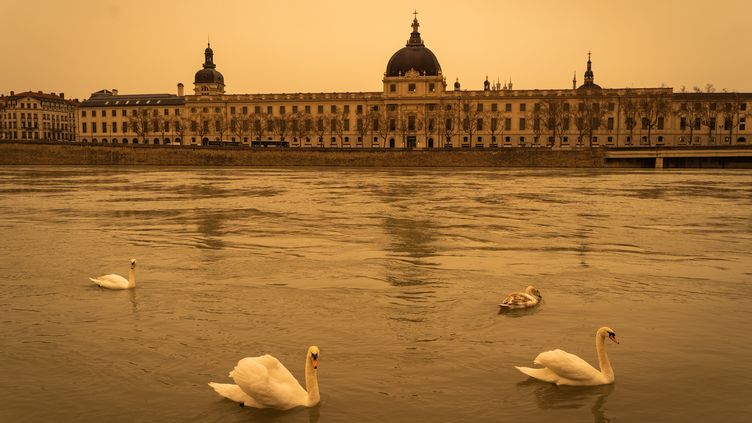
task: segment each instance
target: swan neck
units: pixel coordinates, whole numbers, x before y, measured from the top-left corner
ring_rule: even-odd
[[[305,376],[306,390],[308,394],[309,406],[312,406],[319,403],[320,397],[319,388],[317,378],[317,370],[313,368],[310,358],[306,355],[305,372]]]
[[[614,381],[614,373],[609,359],[606,350],[605,337],[599,333],[596,337],[596,348],[598,356],[600,370],[609,383]]]
[[[132,268],[129,270],[128,283],[129,287],[135,287],[135,270],[136,269]]]

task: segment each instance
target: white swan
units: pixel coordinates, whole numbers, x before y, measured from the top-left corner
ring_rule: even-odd
[[[511,309],[532,307],[538,304],[541,298],[539,290],[532,286],[528,286],[524,293],[520,292],[515,292],[508,295],[498,306],[504,309]]]
[[[596,333],[596,348],[599,360],[600,372],[596,369],[579,357],[558,349],[541,353],[535,358],[534,363],[544,366],[544,368],[515,367],[523,373],[531,377],[558,385],[585,386],[606,385],[614,382],[614,373],[607,355],[604,342],[606,337],[618,344],[614,331],[607,327],[600,327]]]
[[[134,288],[136,283],[135,276],[136,259],[132,259],[128,277],[128,280],[119,275],[113,274],[104,275],[97,278],[88,278],[101,287],[111,289],[127,289]]]
[[[312,345],[307,351],[305,365],[305,377],[306,389],[304,390],[295,378],[281,362],[271,355],[265,355],[258,357],[247,357],[240,360],[236,366],[229,374],[236,384],[225,384],[212,382],[208,383],[217,393],[224,397],[246,406],[257,408],[270,408],[286,410],[299,406],[311,407],[319,403],[320,398],[317,375],[319,348]]]

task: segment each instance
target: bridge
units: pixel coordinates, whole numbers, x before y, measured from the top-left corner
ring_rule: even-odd
[[[715,167],[752,168],[752,145],[735,145],[731,146],[653,147],[619,148],[606,148],[605,153],[606,165],[610,167],[628,166],[653,167],[657,168],[672,167]]]

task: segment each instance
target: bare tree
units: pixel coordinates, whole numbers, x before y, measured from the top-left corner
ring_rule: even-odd
[[[688,101],[677,103],[674,111],[675,115],[680,119],[680,129],[683,133],[688,131],[689,139],[689,144],[692,144],[694,139],[694,131],[701,129],[702,122],[702,118],[704,110],[703,103],[699,101]]]
[[[331,145],[335,146],[344,147],[343,142],[344,134],[346,131],[346,121],[349,121],[347,115],[342,111],[337,112],[329,114],[329,131],[332,137],[338,141],[337,145]]]
[[[543,132],[545,122],[541,122],[544,120],[544,115],[542,106],[541,102],[534,103],[532,108],[526,115],[528,120],[531,125],[533,136],[533,145],[538,145],[540,142],[540,137]]]
[[[155,120],[157,121],[157,126],[154,128],[160,133],[160,143],[165,143],[166,135],[171,132],[171,126],[172,120],[169,115],[160,114]]]
[[[408,148],[408,135],[415,132],[415,125],[416,125],[414,116],[406,113],[401,113],[397,118],[397,130],[401,136],[403,147]]]
[[[387,111],[385,107],[381,106],[379,110],[373,111],[372,116],[372,127],[374,131],[377,135],[384,143],[380,147],[387,148],[387,140],[391,132],[390,127],[390,119],[391,113]]]
[[[569,112],[568,103],[563,99],[552,97],[547,97],[538,103],[540,108],[540,117],[544,126],[551,133],[550,141],[546,141],[549,148],[555,148],[557,137],[559,140],[559,144],[561,147],[565,130],[565,124],[568,124],[569,116]]]
[[[295,112],[291,117],[291,132],[294,140],[297,140],[299,146],[302,146],[303,144],[302,140],[311,132],[310,117],[310,113],[300,112]]]
[[[233,114],[230,119],[230,132],[237,137],[238,141],[242,143],[245,135],[249,132],[249,124],[248,115],[242,114]]]
[[[508,116],[508,113],[497,107],[496,108],[492,107],[490,111],[486,112],[487,119],[489,122],[489,130],[491,137],[491,145],[497,148],[500,143],[499,141],[503,142],[503,136],[506,129],[505,124],[505,120]]]
[[[440,129],[444,139],[441,144],[446,148],[452,148],[452,139],[455,134],[459,133],[458,129],[459,113],[458,111],[454,110],[453,105],[451,101],[439,103]]]
[[[367,105],[364,113],[359,114],[356,121],[356,132],[360,140],[358,147],[363,147],[363,141],[369,133],[371,125],[370,119],[372,115],[369,113]]]
[[[436,104],[429,105],[424,105],[423,112],[422,116],[416,116],[416,124],[422,131],[426,143],[426,147],[428,147],[428,141],[431,136],[437,132],[438,126],[436,122],[438,114],[436,108],[435,110]],[[432,147],[436,147],[435,143]]]
[[[665,117],[671,113],[670,98],[666,95],[662,93],[645,93],[638,98],[638,108],[642,123],[642,128],[647,130],[647,136],[648,146],[652,146],[652,142],[651,135],[653,130],[657,128],[661,130]]]
[[[479,119],[482,121],[483,112],[481,104],[466,97],[460,99],[459,103],[461,114],[462,131],[468,136],[469,145],[472,146],[474,135],[478,129]]]
[[[206,136],[209,132],[209,124],[208,115],[202,111],[199,111],[190,115],[191,128],[191,132],[199,136],[199,140],[203,144],[204,140]]]
[[[379,133],[385,125],[384,121],[381,119],[381,115],[379,109],[379,105],[372,105],[367,112],[368,129],[369,137],[371,140],[371,147],[378,147],[380,146],[378,141],[379,137]],[[373,140],[373,136],[374,132],[376,135],[376,140]]]
[[[271,117],[272,125],[271,127],[274,134],[279,140],[285,140],[286,135],[290,132],[291,128],[291,119],[289,114],[284,113]]]
[[[321,113],[323,114],[318,114],[315,122],[314,131],[317,137],[317,142],[319,147],[325,147],[324,141],[324,137],[327,131],[328,126],[328,120],[329,118],[327,113]]]
[[[636,125],[636,121],[639,114],[639,105],[634,93],[629,92],[620,99],[621,111],[624,116],[627,129],[629,132],[629,138],[625,145],[631,145],[634,141],[634,129]]]
[[[129,115],[127,121],[130,128],[133,133],[137,135],[137,138],[140,138],[142,143],[146,143],[146,138],[150,130],[150,118],[148,109],[140,109],[142,110],[137,110]]]
[[[230,120],[224,111],[220,111],[212,115],[213,121],[213,130],[218,136],[220,142],[225,141],[225,134],[230,131]]]
[[[262,140],[266,132],[265,118],[266,114],[255,113],[248,115],[249,127],[249,134],[252,140]]]
[[[585,105],[588,146],[592,148],[592,144],[594,137],[594,133],[606,126],[604,123],[606,112],[606,104],[600,91],[592,93],[586,93],[583,97],[583,101]]]
[[[724,129],[728,131],[727,142],[733,144],[734,142],[734,132],[746,118],[750,114],[747,110],[746,103],[738,93],[730,93],[722,103],[720,113],[724,121]]]
[[[187,118],[181,115],[175,115],[172,119],[172,125],[174,133],[180,140],[180,144],[185,144],[185,138],[184,138],[186,131],[186,127],[190,126],[190,119]]]

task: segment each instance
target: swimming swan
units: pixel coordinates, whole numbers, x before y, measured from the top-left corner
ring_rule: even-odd
[[[299,406],[311,407],[319,403],[320,398],[317,375],[319,348],[315,346],[310,346],[307,351],[305,365],[305,377],[306,389],[304,390],[295,378],[281,362],[271,355],[265,355],[257,357],[248,357],[241,359],[235,367],[229,374],[236,384],[225,384],[212,382],[208,383],[218,394],[242,405],[258,408],[270,408],[286,410]]]
[[[540,303],[541,295],[539,290],[532,286],[528,286],[524,293],[520,292],[515,292],[508,295],[499,305],[502,309],[512,309],[532,307]]]
[[[114,274],[103,275],[97,278],[88,278],[101,287],[111,289],[129,289],[135,287],[135,273],[136,259],[132,259],[127,281],[124,277]]]
[[[535,358],[534,363],[544,366],[544,368],[515,367],[523,373],[531,377],[558,385],[585,386],[606,385],[614,382],[614,373],[607,355],[604,343],[606,337],[618,344],[614,331],[607,327],[600,327],[596,334],[596,348],[599,360],[600,372],[581,358],[577,356],[558,349],[541,353]]]

